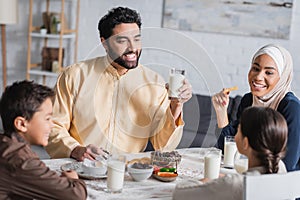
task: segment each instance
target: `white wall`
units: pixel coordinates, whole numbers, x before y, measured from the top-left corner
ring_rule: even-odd
[[[142,16],[143,28],[143,51],[141,59],[141,63],[150,67],[167,77],[169,67],[184,67],[187,71],[187,76],[192,84],[195,93],[210,94],[217,92],[222,88],[237,85],[240,89],[231,95],[243,94],[249,90],[247,82],[247,75],[250,64],[250,60],[255,51],[260,47],[268,43],[278,43],[290,50],[294,60],[294,72],[293,91],[300,97],[300,56],[297,55],[300,50],[300,37],[298,36],[300,31],[300,5],[294,0],[293,16],[292,20],[290,40],[280,40],[258,37],[249,37],[234,35],[198,32],[189,32],[161,29],[163,0],[114,0],[110,1],[104,0],[89,0],[85,1],[81,1],[80,15],[78,61],[104,54],[104,51],[100,44],[97,28],[98,20],[111,8],[115,6],[127,6],[138,10]],[[7,26],[7,57],[8,65],[9,83],[15,80],[25,78],[27,47],[28,14],[29,10],[28,1],[19,0],[20,5],[19,10],[19,23],[16,25],[11,25]],[[35,22],[38,26],[40,22],[40,13],[45,10],[40,1],[35,1],[38,5],[34,12]],[[49,81],[50,86],[54,84],[55,79]],[[54,4],[53,9],[59,6]],[[39,52],[34,55],[39,56]]]

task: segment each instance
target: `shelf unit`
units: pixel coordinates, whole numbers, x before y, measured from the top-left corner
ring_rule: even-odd
[[[74,40],[74,62],[78,61],[77,60],[78,40],[79,11],[80,7],[80,0],[77,0],[76,10],[75,29],[68,29],[66,24],[65,16],[65,0],[55,0],[61,2],[60,11],[60,26],[61,26],[59,34],[42,34],[39,32],[40,28],[39,26],[33,26],[33,12],[34,0],[30,0],[29,11],[29,19],[28,38],[27,61],[26,79],[29,80],[31,75],[43,76],[43,85],[46,81],[46,77],[56,77],[57,73],[49,71],[42,70],[41,63],[36,62],[32,62],[32,39],[37,38],[43,40],[43,47],[48,47],[48,39],[58,40],[58,46],[55,48],[58,48],[58,71],[62,71],[63,55],[63,41],[69,39]],[[42,0],[46,2],[46,9],[45,11],[49,16],[50,12],[50,1],[53,2],[53,0]]]

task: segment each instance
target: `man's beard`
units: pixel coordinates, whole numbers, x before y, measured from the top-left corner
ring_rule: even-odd
[[[142,50],[140,50],[140,54],[138,51],[127,51],[125,52],[121,55],[119,56],[108,44],[108,49],[109,51],[107,52],[110,57],[114,62],[123,67],[129,70],[132,69],[136,68],[138,66],[139,60]],[[137,59],[134,61],[126,61],[121,57],[127,54],[132,54],[132,53],[136,54]]]

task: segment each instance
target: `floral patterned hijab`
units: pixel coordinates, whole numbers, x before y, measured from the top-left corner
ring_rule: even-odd
[[[252,62],[252,64],[257,57],[263,54],[267,54],[268,55],[273,59],[277,66],[276,66],[279,73],[280,78],[278,82],[274,88],[267,94],[261,97],[258,97],[253,95],[253,102],[252,106],[256,106],[269,107],[276,110],[279,104],[286,94],[287,93],[292,90],[291,89],[291,83],[293,76],[293,65],[292,58],[289,52],[284,48],[278,45],[272,44],[268,44],[257,51],[253,57]]]

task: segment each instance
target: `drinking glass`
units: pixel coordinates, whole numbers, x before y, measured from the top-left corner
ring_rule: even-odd
[[[221,159],[221,155],[222,153],[220,149],[212,149],[205,155],[204,162],[204,178],[215,179],[219,177],[220,169]]]
[[[234,136],[225,136],[224,143],[224,167],[231,168],[235,167],[234,166],[234,156],[237,150],[236,142],[235,141]]]
[[[235,154],[234,161],[234,167],[237,172],[241,174],[244,172],[246,172],[248,169],[248,160],[247,156],[246,156],[242,154],[237,151]]]
[[[125,169],[126,157],[123,155],[111,155],[108,157],[107,164],[107,189],[106,191],[110,193],[118,193],[122,192],[123,186]]]
[[[177,69],[173,68],[170,70],[169,81],[169,88],[168,90],[169,98],[180,98],[179,95],[180,94],[179,90],[182,85],[185,78],[185,70],[183,69]]]

